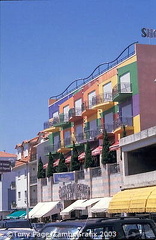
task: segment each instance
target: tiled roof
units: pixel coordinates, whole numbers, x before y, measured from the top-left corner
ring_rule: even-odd
[[[15,165],[14,169],[15,168],[23,165],[25,165],[25,163],[29,162],[30,158],[29,156],[25,157],[21,158],[23,159],[16,160]]]
[[[6,157],[10,158],[8,157],[16,158],[16,154],[13,154],[2,151],[0,151],[0,157],[3,157],[8,158]]]

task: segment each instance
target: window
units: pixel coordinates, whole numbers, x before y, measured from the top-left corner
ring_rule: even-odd
[[[111,82],[108,83],[103,86],[103,93],[104,95],[103,94],[104,98],[104,102],[107,102],[112,101],[112,89]]]
[[[53,118],[58,118],[58,114],[59,116],[58,111],[54,113],[53,114]]]
[[[124,223],[123,228],[126,238],[127,239],[155,239],[155,236],[153,231],[150,225],[151,224],[139,224],[135,223],[137,224],[125,224]]]
[[[81,116],[82,110],[82,99],[79,99],[75,101],[75,115],[77,116]]]
[[[64,117],[64,120],[65,122],[69,120],[69,105],[63,108]]]
[[[21,198],[21,192],[18,192],[18,200],[22,199]]]
[[[108,133],[111,133],[113,130],[113,113],[109,113],[105,115],[104,120],[105,124],[105,128]]]
[[[129,92],[127,93],[131,92],[130,77],[130,72],[129,72],[125,74],[120,77],[120,89],[121,93],[126,93]]]
[[[96,96],[96,92],[94,91],[88,94],[88,96],[89,108],[92,108],[93,105],[95,105],[94,102],[94,100]]]

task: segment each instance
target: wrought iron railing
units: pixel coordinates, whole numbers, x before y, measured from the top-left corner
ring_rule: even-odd
[[[123,93],[131,93],[132,91],[132,84],[130,82],[127,82],[123,83],[119,83],[113,87],[112,92],[113,98],[115,98],[118,94]]]
[[[75,136],[76,142],[80,142],[80,141],[84,140],[84,133],[79,133],[79,134]]]
[[[57,99],[55,100],[62,98],[68,94],[74,91],[75,91],[84,85],[88,82],[92,80],[97,78],[97,77],[115,66],[131,56],[135,54],[134,47],[134,45],[138,42],[133,42],[133,43],[126,47],[118,56],[118,57],[111,61],[100,64],[92,71],[90,75],[84,78],[80,78],[73,81],[62,93],[51,97],[50,99]],[[132,47],[133,49],[133,50],[131,49]]]
[[[69,118],[77,116],[81,116],[82,114],[82,109],[81,108],[77,109],[79,108],[71,108],[69,111],[68,116],[69,114]]]
[[[133,117],[124,117],[120,116],[119,118],[114,121],[114,129],[119,128],[117,127],[122,127],[123,125],[128,126],[133,126]]]

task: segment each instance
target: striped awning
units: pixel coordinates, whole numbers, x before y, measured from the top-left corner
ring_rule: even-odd
[[[114,195],[109,205],[108,213],[122,213],[127,212],[125,213],[146,212],[156,212],[156,186],[152,187],[148,187],[133,189],[125,190],[118,193]]]

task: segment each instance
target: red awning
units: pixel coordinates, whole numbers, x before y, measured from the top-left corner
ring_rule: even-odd
[[[109,147],[110,151],[114,151],[118,149],[119,149],[119,141],[116,141],[114,144]]]
[[[53,166],[58,166],[60,159],[59,159],[55,160],[55,162],[53,164]]]
[[[48,165],[48,163],[47,163],[43,165],[43,169],[46,169]]]
[[[70,163],[71,159],[71,156],[69,156],[65,159],[65,163]]]
[[[93,150],[92,151],[92,156],[100,155],[102,151],[102,146],[99,146]]]
[[[85,157],[85,152],[84,152],[82,153],[78,156],[79,161],[80,160],[83,160]]]

